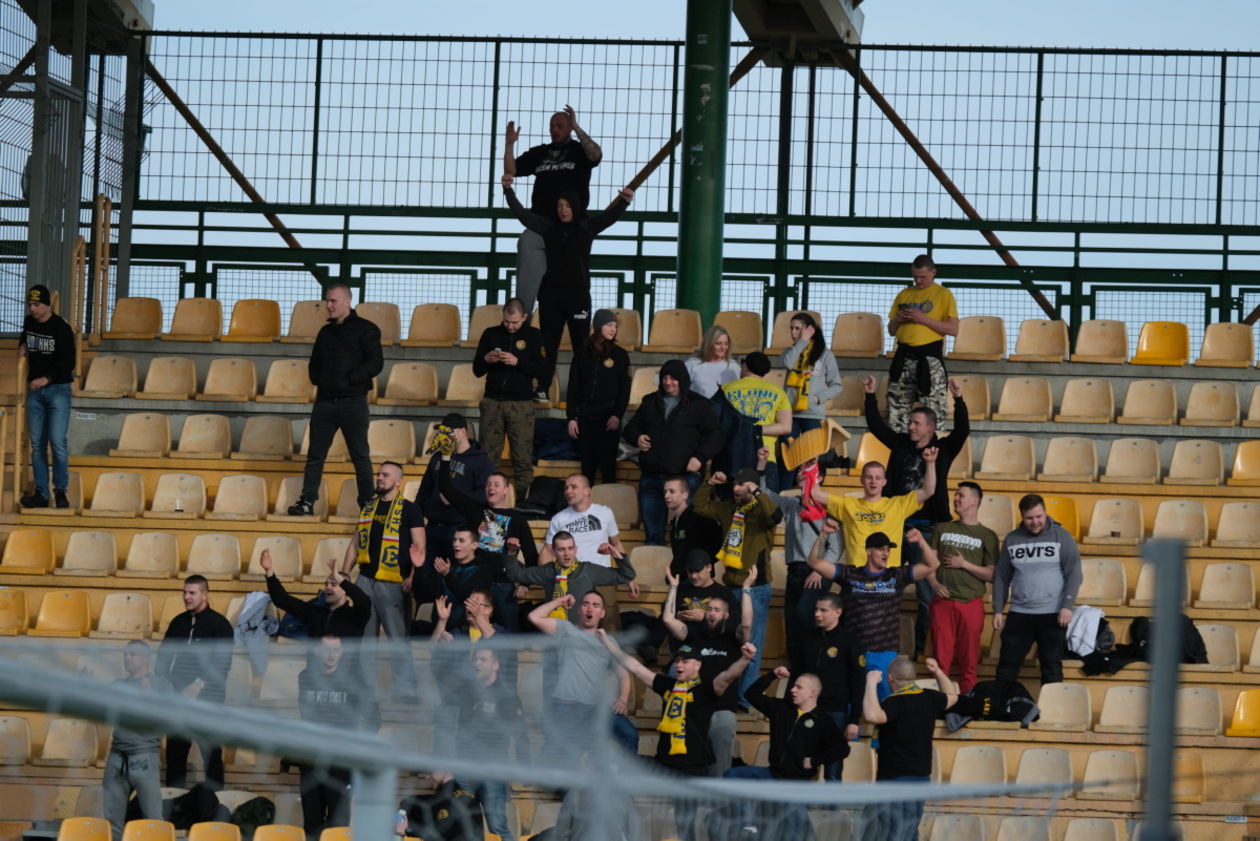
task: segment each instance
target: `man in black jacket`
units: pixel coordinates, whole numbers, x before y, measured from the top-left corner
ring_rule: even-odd
[[[694,550],[700,550],[709,556],[711,565],[722,546],[724,534],[716,521],[697,514],[691,504],[692,489],[685,477],[675,476],[665,480],[663,493],[672,558],[669,571],[678,577],[689,573],[688,558]]]
[[[68,508],[70,504],[66,495],[69,480],[67,440],[75,362],[75,344],[73,331],[65,320],[52,312],[50,291],[45,285],[34,285],[27,292],[27,312],[19,339],[17,355],[28,358],[26,410],[30,436],[35,487],[32,493],[20,498],[22,507],[35,508],[47,507],[52,498],[57,508]],[[48,450],[51,445],[53,482],[50,495],[48,469]]]
[[[338,570],[336,559],[329,559],[330,573],[323,584],[324,604],[305,601],[289,595],[273,571],[269,550],[263,550],[260,559],[269,596],[276,607],[294,616],[307,626],[310,638],[330,636],[341,638],[361,638],[372,611],[372,604],[369,596]]]
[[[691,390],[690,377],[682,360],[669,360],[661,366],[659,390],[645,397],[624,431],[623,440],[639,448],[640,480],[638,494],[645,533],[645,545],[665,545],[666,508],[663,496],[665,481],[677,475],[685,478],[691,493],[699,486],[703,465],[721,450],[723,443],[717,414],[709,400]]]
[[[484,396],[480,403],[481,441],[494,465],[501,459],[505,433],[509,442],[517,499],[526,499],[533,476],[532,457],[535,413],[534,402],[535,382],[549,376],[549,364],[541,331],[527,324],[528,314],[521,299],[511,298],[504,304],[502,323],[486,329],[480,338],[473,364],[474,375],[486,378]]]
[[[300,498],[287,510],[291,516],[311,516],[318,495],[324,462],[337,430],[342,430],[356,475],[358,504],[365,507],[374,495],[373,471],[368,442],[369,412],[367,398],[373,380],[383,369],[380,327],[356,315],[351,305],[351,291],[346,284],[334,284],[326,289],[324,299],[329,318],[317,335],[309,363],[309,378],[318,390],[309,423],[308,449]]]
[[[426,560],[431,563],[436,557],[451,557],[453,532],[457,526],[471,522],[445,489],[439,488],[439,466],[446,463],[451,487],[482,505],[485,501],[485,487],[496,466],[478,442],[470,437],[467,421],[462,414],[451,412],[443,416],[433,448],[433,452],[415,498],[425,520]]]
[[[860,648],[853,642],[853,635],[841,627],[842,598],[834,593],[825,593],[816,602],[814,614],[816,627],[801,636],[801,671],[789,674],[788,669],[781,666],[775,669],[774,675],[795,682],[805,675],[813,675],[819,682],[818,711],[829,716],[834,724],[843,731],[846,741],[856,739],[858,735],[865,669]],[[824,778],[835,781],[840,780],[846,751],[826,766]]]

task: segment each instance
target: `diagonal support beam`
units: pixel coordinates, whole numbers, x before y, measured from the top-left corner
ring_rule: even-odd
[[[11,70],[0,77],[0,96],[4,93],[16,82],[23,77],[27,70],[31,68],[35,61],[37,49],[36,46],[32,46],[23,57]]]

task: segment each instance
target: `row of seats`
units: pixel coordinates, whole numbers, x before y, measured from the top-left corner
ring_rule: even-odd
[[[111,841],[110,823],[102,818],[76,817],[62,821],[56,841]],[[160,820],[137,819],[129,821],[124,825],[122,841],[176,841],[176,829],[173,823]],[[200,822],[192,825],[187,832],[187,841],[242,841],[241,827],[225,822]],[[253,829],[253,841],[307,841],[307,836],[301,826],[281,824],[268,824]],[[318,836],[319,841],[351,841],[350,829],[346,827],[326,828]],[[220,791],[215,793],[219,803],[228,806],[225,796],[232,792]],[[256,795],[250,792],[238,792],[252,800]]]

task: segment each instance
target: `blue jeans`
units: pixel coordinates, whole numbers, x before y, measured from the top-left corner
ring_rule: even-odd
[[[770,584],[759,584],[751,588],[750,596],[754,613],[749,640],[757,649],[757,656],[750,662],[741,679],[740,686],[741,703],[747,705],[744,695],[748,687],[760,677],[759,670],[769,608],[771,600],[772,588]]]
[[[807,671],[805,665],[800,662],[802,656],[801,645],[802,635],[815,626],[814,615],[816,604],[820,596],[830,591],[831,581],[824,580],[819,588],[805,588],[805,580],[813,572],[806,563],[789,563],[787,567],[787,580],[785,584],[784,603],[784,615],[787,651],[790,665],[794,673]]]
[[[924,578],[915,583],[918,606],[915,625],[915,655],[919,654],[924,650],[926,638],[930,628],[930,605],[934,595],[930,583]],[[917,543],[912,543],[902,538],[902,565],[911,565],[923,562],[922,553]],[[905,521],[905,529],[917,528],[927,541],[931,541],[937,525],[933,520],[913,518]]]
[[[26,401],[26,410],[32,450],[32,465],[34,473],[35,492],[47,499],[51,499],[48,480],[48,449],[51,444],[53,472],[53,488],[62,491],[67,490],[69,480],[67,439],[71,400],[71,383],[49,384],[29,392]]]
[[[919,834],[918,829],[924,809],[924,800],[914,799],[900,802],[875,804],[869,805],[864,809],[860,833],[855,837],[866,838],[877,838],[883,841],[917,841]],[[930,777],[899,777],[880,780],[878,782],[930,782]]]
[[[456,781],[457,787],[472,792],[481,803],[487,826],[491,832],[497,834],[505,841],[516,841],[516,836],[511,830],[507,817],[507,808],[509,797],[506,783],[494,781],[471,781],[467,783]]]
[[[666,546],[665,535],[667,512],[663,497],[663,490],[665,482],[670,476],[666,474],[645,474],[641,476],[638,488],[639,505],[645,533],[644,545]],[[700,473],[695,472],[683,474],[693,496],[700,483]]]

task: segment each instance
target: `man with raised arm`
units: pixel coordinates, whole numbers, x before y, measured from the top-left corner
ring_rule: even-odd
[[[540,562],[547,563],[554,554],[552,543],[555,534],[568,533],[576,543],[578,560],[586,564],[611,567],[613,559],[627,556],[619,535],[619,527],[613,510],[609,507],[593,501],[591,481],[581,472],[566,477],[564,491],[567,507],[552,517],[545,536]],[[607,627],[620,630],[620,609],[615,586],[601,584],[601,592],[608,610]],[[632,598],[639,598],[639,585],[632,581],[626,584]]]
[[[636,575],[627,555],[612,554],[617,562],[616,568],[585,563],[577,559],[577,546],[574,537],[567,532],[558,532],[552,536],[550,545],[553,561],[533,567],[524,567],[517,559],[516,546],[509,540],[509,551],[504,557],[504,572],[513,584],[544,587],[553,603],[565,596],[573,595],[578,605],[583,596],[599,587],[615,586],[632,582]],[[579,620],[579,612],[572,603],[566,607],[554,603],[551,615],[555,618],[567,618],[574,622]]]
[[[959,322],[957,307],[951,292],[935,282],[936,266],[930,255],[920,254],[911,263],[913,285],[902,290],[895,298],[889,314],[887,331],[897,339],[896,351],[889,370],[888,413],[889,425],[896,431],[906,432],[909,412],[916,400],[933,411],[939,420],[946,417],[947,374],[943,362],[945,336],[958,336]]]
[[[340,571],[335,557],[329,559],[329,572],[323,587],[324,603],[308,602],[288,594],[274,571],[269,550],[263,550],[260,559],[268,594],[276,607],[300,620],[307,627],[310,638],[333,636],[340,638],[361,638],[371,615],[372,604],[369,596]]]
[[[853,633],[842,626],[843,602],[839,594],[825,593],[815,602],[814,615],[815,627],[802,636],[800,662],[788,669],[782,666],[775,668],[775,674],[794,683],[803,675],[813,675],[821,684],[816,706],[843,732],[846,742],[858,739],[862,689],[865,672],[864,652]],[[829,762],[824,769],[824,778],[830,781],[841,781],[844,755]]]
[[[467,509],[459,505],[448,491],[457,491],[462,497],[480,504],[486,503],[485,490],[489,477],[497,468],[497,464],[477,440],[472,437],[467,419],[457,411],[446,414],[436,428],[432,443],[427,451],[431,456],[414,500],[425,520],[425,559],[430,561],[439,556],[449,558],[454,531],[457,526],[480,521],[480,516],[469,519]],[[448,487],[440,487],[443,464],[449,477]]]

